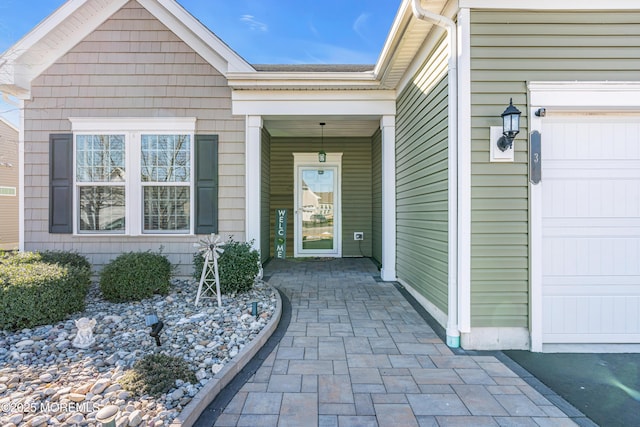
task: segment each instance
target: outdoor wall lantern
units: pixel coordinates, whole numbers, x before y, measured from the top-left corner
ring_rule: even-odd
[[[323,130],[326,123],[322,122],[318,124],[321,126],[322,133],[321,140],[321,149],[318,153],[318,161],[321,163],[325,163],[327,155],[323,148]]]
[[[501,115],[503,122],[503,136],[497,141],[498,148],[503,152],[512,147],[513,141],[520,130],[520,126],[519,124],[521,112],[512,104],[512,99],[510,99],[510,104]]]

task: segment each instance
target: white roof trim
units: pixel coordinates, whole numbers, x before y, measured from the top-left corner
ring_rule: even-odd
[[[409,1],[403,0],[401,3],[391,28],[374,69],[375,76],[377,77],[382,75],[389,67],[396,53],[396,49],[409,20],[413,17],[412,13],[410,10]]]
[[[257,71],[185,9],[175,0],[137,0],[140,5],[146,9],[227,78],[231,87],[235,89],[291,89],[312,88],[354,90],[358,89],[369,90],[397,88],[398,73],[408,72],[403,62],[397,63],[401,47],[399,43],[414,18],[409,6],[410,0],[403,0],[401,4],[388,37],[373,71],[358,72],[280,71]],[[0,57],[0,91],[24,98],[29,96],[31,81],[109,18],[114,13],[126,4],[128,0],[69,0]],[[54,32],[60,36],[56,46],[49,48]],[[89,13],[98,8],[97,13],[92,13],[90,19],[85,18]],[[391,72],[394,76],[390,79],[387,74]],[[77,19],[81,14],[84,19]]]
[[[49,16],[42,21],[21,39],[9,49],[6,53],[18,56],[32,47],[65,20],[70,17],[73,13],[89,0],[69,0],[63,4]],[[129,0],[119,0],[118,10]]]
[[[126,4],[128,0],[114,0],[98,14],[92,16],[87,20],[82,20],[76,31],[65,42],[60,44],[56,50],[49,47],[42,47],[38,50],[38,44],[59,27],[65,20],[70,19],[73,14],[91,0],[69,0],[55,11],[4,53],[0,62],[0,88],[5,92],[16,96],[20,96],[29,91],[32,80],[39,75],[81,40],[94,30],[110,16]]]
[[[81,23],[54,49],[39,46],[53,32],[68,20],[84,6],[96,5],[90,0],[69,0],[3,54],[0,61],[0,90],[17,95],[30,90],[30,83],[34,79],[126,4],[130,0],[108,0],[104,7],[89,19],[76,20]],[[206,60],[223,74],[232,71],[252,72],[256,70],[174,0],[136,0],[145,8]]]
[[[373,72],[272,72],[228,73],[228,85],[235,89],[272,88],[295,87],[308,87],[329,86],[337,88],[342,86],[368,88],[378,88],[380,83],[376,78]]]

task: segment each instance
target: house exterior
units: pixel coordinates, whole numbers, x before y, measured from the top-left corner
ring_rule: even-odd
[[[274,254],[276,209],[288,209],[287,256],[370,256],[381,265],[381,279],[401,282],[447,331],[447,344],[468,349],[530,349],[534,351],[638,351],[640,339],[640,73],[640,7],[627,0],[594,1],[544,0],[526,6],[502,0],[403,0],[377,64],[371,66],[255,65],[247,63],[173,0],[70,0],[7,52],[0,67],[0,91],[22,99],[20,131],[24,183],[21,189],[20,249],[74,249],[88,255],[98,268],[123,251],[162,249],[185,275],[190,273],[193,241],[211,232],[253,242],[264,262]],[[521,111],[520,131],[509,149],[498,148],[503,112],[510,101]],[[332,221],[304,211],[305,203],[327,210],[331,200]],[[326,151],[326,162],[318,162],[319,150]]]
[[[18,136],[19,132],[16,127],[4,119],[0,118],[0,219],[0,250],[14,250],[18,248],[19,236],[18,232],[19,210],[18,196],[19,184],[18,155]]]

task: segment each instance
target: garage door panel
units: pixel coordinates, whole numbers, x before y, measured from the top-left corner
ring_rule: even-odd
[[[589,118],[578,116],[564,116],[546,120],[544,126],[544,159],[563,160],[587,160],[592,159],[600,161],[609,159],[618,160],[627,160],[640,159],[640,121],[637,116],[617,117],[600,115]]]
[[[545,342],[609,342],[609,335],[615,335],[622,342],[628,342],[633,337],[640,337],[640,323],[637,316],[640,311],[640,296],[633,297],[625,296],[612,297],[588,296],[564,296],[552,297],[543,297],[543,327],[545,331]],[[576,335],[573,339],[570,335]],[[625,334],[630,337],[624,338]]]
[[[580,116],[557,117],[544,121],[542,152],[542,286],[543,343],[640,343],[640,116],[615,117],[610,115],[586,115]]]
[[[634,179],[618,179],[614,180],[610,178],[596,179],[573,180],[553,178],[545,174],[545,182],[543,200],[545,211],[542,217],[543,221],[550,218],[574,218],[578,217],[601,218],[622,218],[637,217],[640,213],[640,189],[638,185],[640,181],[640,172]]]
[[[564,277],[568,280],[575,281],[574,276],[582,277],[601,276],[607,276],[612,284],[617,282],[619,277],[630,277],[638,283],[638,275],[640,275],[640,237],[632,238],[625,236],[621,238],[606,238],[599,236],[592,238],[574,238],[570,236],[550,237],[546,236],[543,240],[542,252],[544,269],[543,277],[551,279],[553,277]],[[543,286],[547,284],[547,280],[543,280]],[[621,227],[618,232],[625,233]],[[569,234],[565,228],[565,234]]]

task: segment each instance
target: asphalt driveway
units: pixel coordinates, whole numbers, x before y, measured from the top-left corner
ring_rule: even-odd
[[[505,354],[598,425],[604,427],[623,427],[640,426],[640,353],[610,354],[562,353],[533,353],[526,351],[504,351]]]

